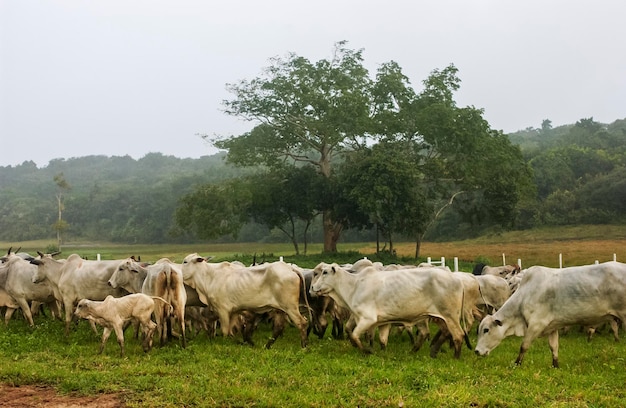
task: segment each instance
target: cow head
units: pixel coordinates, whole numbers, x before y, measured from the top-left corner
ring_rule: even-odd
[[[310,294],[312,295],[323,296],[333,291],[333,287],[332,285],[338,270],[340,269],[339,265],[335,263],[329,264],[322,262],[316,266],[313,271],[313,276],[311,281]]]
[[[506,330],[502,322],[492,315],[487,315],[481,322],[478,329],[478,333],[477,344],[475,350],[476,354],[480,356],[485,356],[489,354],[491,350],[498,346],[506,336]]]
[[[78,303],[78,304],[74,313],[76,316],[82,318],[87,319],[91,317],[91,301],[87,299],[81,299]]]
[[[137,293],[141,292],[141,288],[147,275],[147,270],[142,263],[138,261],[133,257],[129,257],[121,262],[116,269],[109,280],[108,285],[115,289],[120,287],[131,293]]]

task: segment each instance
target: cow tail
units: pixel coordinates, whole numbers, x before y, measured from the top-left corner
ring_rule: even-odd
[[[485,305],[486,311],[488,312],[491,305],[488,303],[483,294],[480,283],[479,281],[478,287],[480,296],[483,301]]]
[[[471,351],[473,348],[470,341],[467,329],[466,309],[465,294],[465,288],[462,284],[463,289],[462,292],[462,322],[461,327],[463,331],[463,334],[466,345]],[[470,309],[470,313],[472,312]]]
[[[158,300],[164,303],[164,304],[169,306],[169,314],[172,314],[173,312],[173,307],[170,302],[169,302],[163,298],[158,296],[151,296],[152,299]]]
[[[303,295],[308,313],[309,318],[308,322],[309,324],[313,324],[313,318],[311,308],[308,301],[308,297],[306,288],[306,284],[305,279],[301,271],[292,267],[292,270],[297,273],[298,277],[299,277],[300,281],[301,294]]]

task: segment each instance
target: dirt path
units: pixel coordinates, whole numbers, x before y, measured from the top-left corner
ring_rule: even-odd
[[[22,386],[16,387],[0,384],[0,407],[17,408],[45,407],[48,408],[117,408],[124,407],[124,405],[118,396],[111,394],[105,394],[87,397],[81,396],[71,396],[58,394],[53,388],[36,386]]]

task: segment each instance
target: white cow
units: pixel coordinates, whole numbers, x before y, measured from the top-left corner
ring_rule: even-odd
[[[618,262],[607,262],[602,264],[571,267],[561,269],[533,266],[527,270],[518,289],[497,312],[484,318],[479,327],[476,353],[481,356],[488,355],[504,338],[513,335],[524,337],[515,364],[521,364],[525,354],[535,338],[548,335],[548,341],[552,354],[552,365],[558,368],[558,330],[569,325],[592,325],[612,319],[617,319],[626,323],[626,265]]]
[[[161,345],[164,345],[168,337],[171,337],[172,325],[172,319],[175,318],[178,322],[182,338],[182,347],[186,348],[185,319],[185,308],[187,300],[187,293],[184,286],[182,270],[181,266],[173,262],[166,258],[162,258],[153,265],[149,265],[146,269],[147,275],[143,283],[141,292],[151,296],[156,296],[165,299],[171,306],[162,305],[155,307],[155,316]]]
[[[250,267],[244,267],[227,262],[215,263],[206,262],[205,258],[193,253],[184,258],[182,269],[185,283],[196,289],[202,302],[212,307],[219,316],[222,333],[226,336],[232,336],[235,321],[234,316],[244,311],[250,311],[256,313],[262,313],[274,310],[280,310],[287,314],[292,323],[299,328],[301,336],[301,347],[307,347],[307,321],[301,314],[299,310],[299,296],[305,285],[303,276],[292,268],[289,264],[282,262],[267,263]],[[272,337],[265,346],[270,348],[276,338]]]
[[[118,267],[125,262],[136,262],[131,258],[124,260],[112,260],[96,261],[84,260],[77,254],[72,254],[64,261],[48,261],[43,259],[37,262],[37,275],[32,277],[34,282],[46,279],[56,285],[55,293],[62,302],[65,310],[65,334],[68,335],[75,305],[82,299],[87,299],[99,301],[104,300],[107,296],[120,297],[129,293],[122,288],[112,288],[108,283],[110,278]]]
[[[60,316],[53,290],[51,286],[45,282],[39,283],[33,283],[33,278],[37,271],[37,267],[33,265],[28,261],[15,254],[11,254],[6,257],[5,267],[7,268],[7,275],[5,285],[5,289],[9,296],[14,299],[21,309],[30,326],[34,326],[30,303],[34,301],[47,304],[50,309],[53,316]]]
[[[453,340],[456,358],[460,357],[463,338],[467,336],[460,324],[463,307],[463,286],[460,280],[449,272],[436,268],[419,268],[380,272],[374,268],[367,268],[356,274],[349,273],[337,264],[320,263],[314,270],[314,275],[310,290],[312,294],[330,296],[339,304],[350,309],[356,325],[350,335],[351,343],[368,354],[372,350],[364,348],[360,336],[374,327],[385,326],[385,331],[390,324],[412,325],[432,317],[443,331],[444,336],[449,333]],[[435,357],[439,349],[431,346],[431,356]]]

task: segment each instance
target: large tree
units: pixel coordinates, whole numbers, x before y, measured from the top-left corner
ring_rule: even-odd
[[[227,139],[211,140],[218,147],[228,150],[227,161],[244,166],[263,165],[271,168],[304,162],[314,166],[327,182],[329,191],[342,184],[334,178],[335,165],[343,161],[345,153],[357,154],[380,142],[405,149],[401,160],[389,161],[381,174],[367,169],[368,165],[381,164],[378,160],[390,152],[381,150],[369,158],[353,161],[366,167],[356,168],[367,176],[355,176],[355,182],[364,183],[350,192],[340,187],[342,197],[338,200],[328,196],[322,203],[325,252],[334,252],[341,232],[348,225],[363,225],[362,214],[368,214],[371,221],[380,227],[389,240],[393,231],[400,229],[417,237],[418,244],[433,219],[463,191],[477,188],[491,172],[485,169],[497,169],[502,156],[491,152],[492,140],[503,140],[502,135],[492,131],[482,116],[482,110],[472,107],[457,107],[453,93],[461,86],[456,67],[451,65],[441,70],[434,70],[423,83],[423,90],[417,94],[396,62],[381,63],[373,79],[363,65],[362,52],[348,49],[344,41],[335,46],[333,58],[313,63],[292,53],[286,59],[276,58],[262,77],[229,85],[235,99],[224,101],[226,113],[253,121],[257,124],[250,132]],[[375,203],[368,203],[366,197],[352,202],[360,202],[359,220],[355,221],[343,207],[346,198],[368,190],[368,185],[379,176],[383,178],[381,183],[376,182],[378,196]],[[394,179],[408,173],[416,186],[409,189],[406,183]],[[401,197],[403,190],[410,192],[412,202]],[[404,222],[398,222],[388,215],[404,218]]]
[[[348,49],[344,41],[336,44],[331,60],[323,59],[315,63],[291,53],[287,58],[275,58],[262,76],[249,81],[245,80],[227,86],[236,98],[224,102],[226,113],[253,121],[258,124],[251,132],[225,140],[213,140],[216,146],[228,150],[228,161],[241,165],[263,165],[274,167],[287,161],[311,164],[327,180],[331,179],[336,156],[348,149],[357,148],[365,143],[365,139],[371,131],[370,120],[372,104],[370,92],[373,82],[363,64],[362,52]],[[332,208],[323,208],[324,251],[336,253],[336,246],[344,225],[334,217]]]

